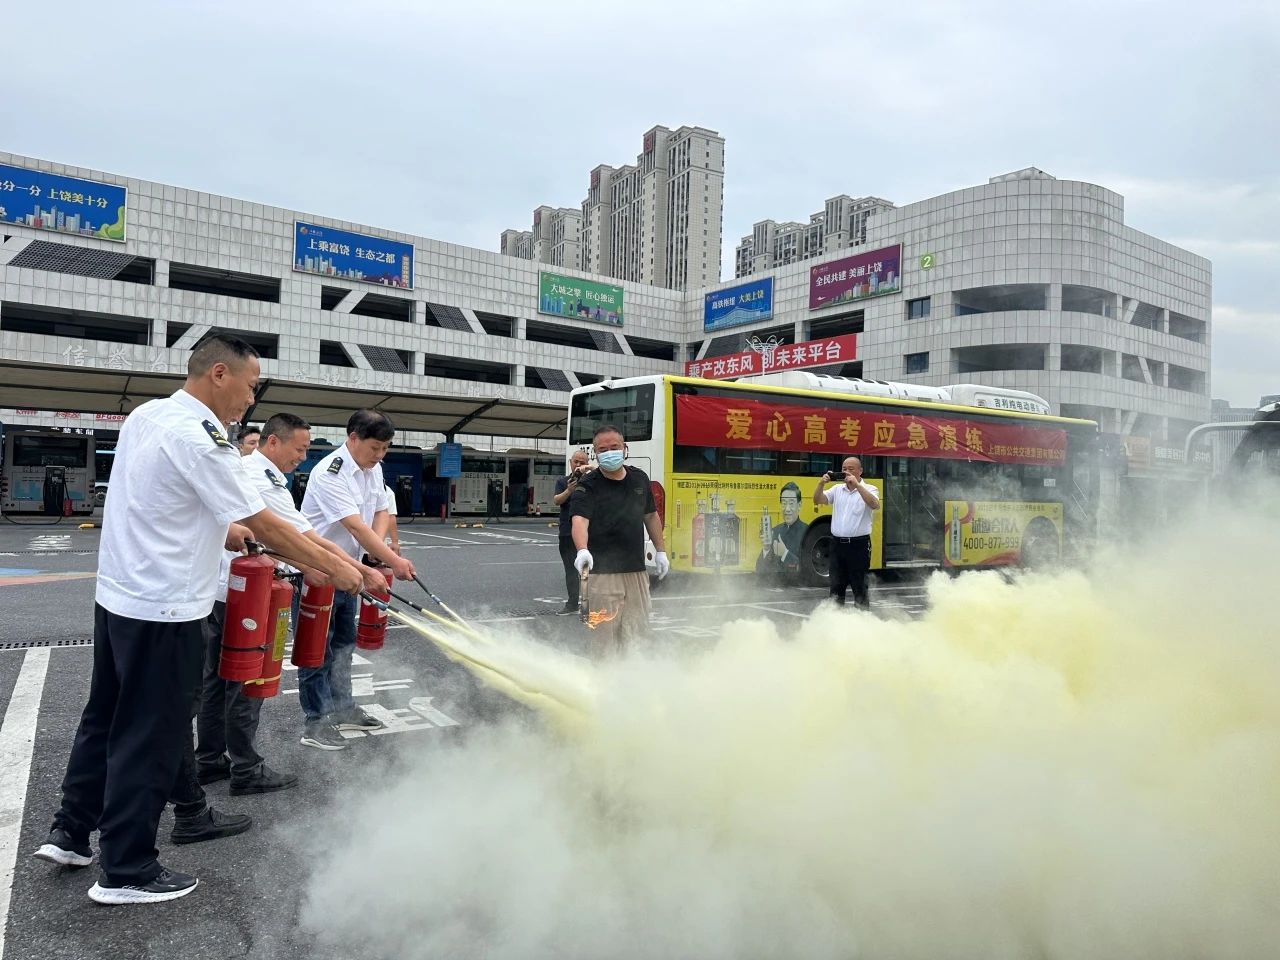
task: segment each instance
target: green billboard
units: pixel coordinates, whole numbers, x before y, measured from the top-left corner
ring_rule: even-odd
[[[573,317],[616,326],[623,326],[623,289],[618,286],[544,272],[539,273],[539,313],[556,316]]]

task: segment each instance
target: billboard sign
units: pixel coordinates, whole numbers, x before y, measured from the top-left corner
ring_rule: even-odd
[[[294,271],[406,289],[413,289],[414,249],[412,244],[299,221],[295,221]]]
[[[29,227],[123,242],[126,238],[127,189],[119,186],[0,164],[0,221]]]
[[[901,244],[854,255],[814,266],[810,269],[809,292],[809,309],[812,310],[900,292],[901,288]]]
[[[462,445],[458,443],[439,443],[437,447],[437,476],[443,478],[454,478],[460,476],[462,472]]]
[[[769,319],[772,315],[773,277],[767,277],[759,280],[706,294],[704,298],[704,333]]]
[[[799,343],[794,345],[784,344],[771,345],[760,351],[751,350],[741,353],[687,362],[684,375],[706,379],[720,379],[850,362],[856,359],[856,333],[836,337]]]
[[[620,327],[623,326],[623,289],[617,286],[544,272],[539,272],[539,313],[556,316],[573,317]]]

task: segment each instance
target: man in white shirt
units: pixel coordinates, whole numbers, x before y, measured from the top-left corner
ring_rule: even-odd
[[[198,783],[203,785],[230,778],[230,795],[260,794],[293,787],[297,782],[297,776],[272,770],[256,750],[254,743],[263,699],[243,696],[242,683],[223,680],[218,673],[228,576],[234,553],[224,553],[217,601],[205,625],[204,673],[197,723],[197,740],[193,762]],[[385,580],[376,570],[356,564],[336,546],[318,537],[310,524],[296,508],[285,478],[305,459],[310,445],[310,424],[291,413],[279,413],[269,418],[260,430],[261,440],[255,449],[241,459],[250,485],[262,498],[267,507],[320,548],[328,551],[361,575],[366,589],[384,586]]]
[[[369,409],[355,411],[347,423],[347,442],[317,463],[311,471],[301,510],[319,536],[332,542],[356,563],[366,556],[389,567],[397,579],[412,580],[416,574],[412,563],[391,551],[376,530],[385,529],[386,497],[381,465],[394,434],[394,427],[383,413]],[[359,605],[357,597],[337,595],[332,609],[325,660],[320,668],[299,668],[299,696],[306,722],[301,744],[324,750],[342,750],[346,745],[341,730],[376,730],[384,725],[354,703],[351,690],[351,667]]]
[[[855,606],[868,609],[867,574],[870,567],[871,549],[870,537],[874,512],[881,508],[876,489],[862,481],[862,464],[857,456],[844,459],[841,471],[827,471],[813,492],[814,505],[830,504],[833,508],[831,528],[831,548],[829,554],[830,592],[838,604],[844,605],[846,589],[852,588]],[[827,488],[828,483],[842,478],[844,482]]]
[[[222,432],[223,425],[241,419],[254,398],[260,370],[256,350],[239,339],[213,335],[191,352],[185,387],[170,397],[147,402],[132,412],[121,429],[100,545],[95,614],[93,671],[89,696],[71,751],[62,787],[63,799],[48,838],[34,856],[60,865],[79,867],[91,864],[90,832],[100,830],[101,876],[88,893],[97,902],[111,904],[160,902],[187,895],[198,884],[195,877],[167,870],[158,862],[155,841],[160,815],[175,785],[185,737],[189,738],[193,693],[199,682],[202,645],[201,626],[215,599],[220,552],[228,542],[228,525],[242,521],[261,541],[326,571],[341,590],[358,590],[361,579],[269,511],[245,482],[239,453]]]

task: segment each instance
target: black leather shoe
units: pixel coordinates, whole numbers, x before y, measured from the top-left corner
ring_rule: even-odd
[[[206,785],[230,778],[231,774],[230,762],[224,757],[222,761],[216,764],[207,766],[197,765],[197,780],[200,785]]]
[[[243,833],[251,827],[252,819],[246,815],[232,814],[223,814],[212,808],[208,808],[202,815],[187,819],[177,819],[169,839],[175,844],[187,844],[218,839]]]
[[[297,785],[299,779],[293,774],[276,772],[263,763],[252,775],[245,777],[232,776],[229,792],[231,796],[266,793],[290,788]]]

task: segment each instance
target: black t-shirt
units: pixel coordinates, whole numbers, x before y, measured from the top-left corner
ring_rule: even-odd
[[[598,470],[592,471],[581,480],[570,501],[573,514],[589,519],[588,547],[594,559],[593,573],[617,573],[640,572],[645,571],[644,542],[645,533],[643,518],[657,510],[648,476],[640,469],[626,465],[624,479],[611,480]]]
[[[559,537],[572,537],[572,518],[573,514],[571,508],[572,495],[561,504],[559,511]],[[568,490],[569,476],[557,478],[554,489],[555,496]]]

